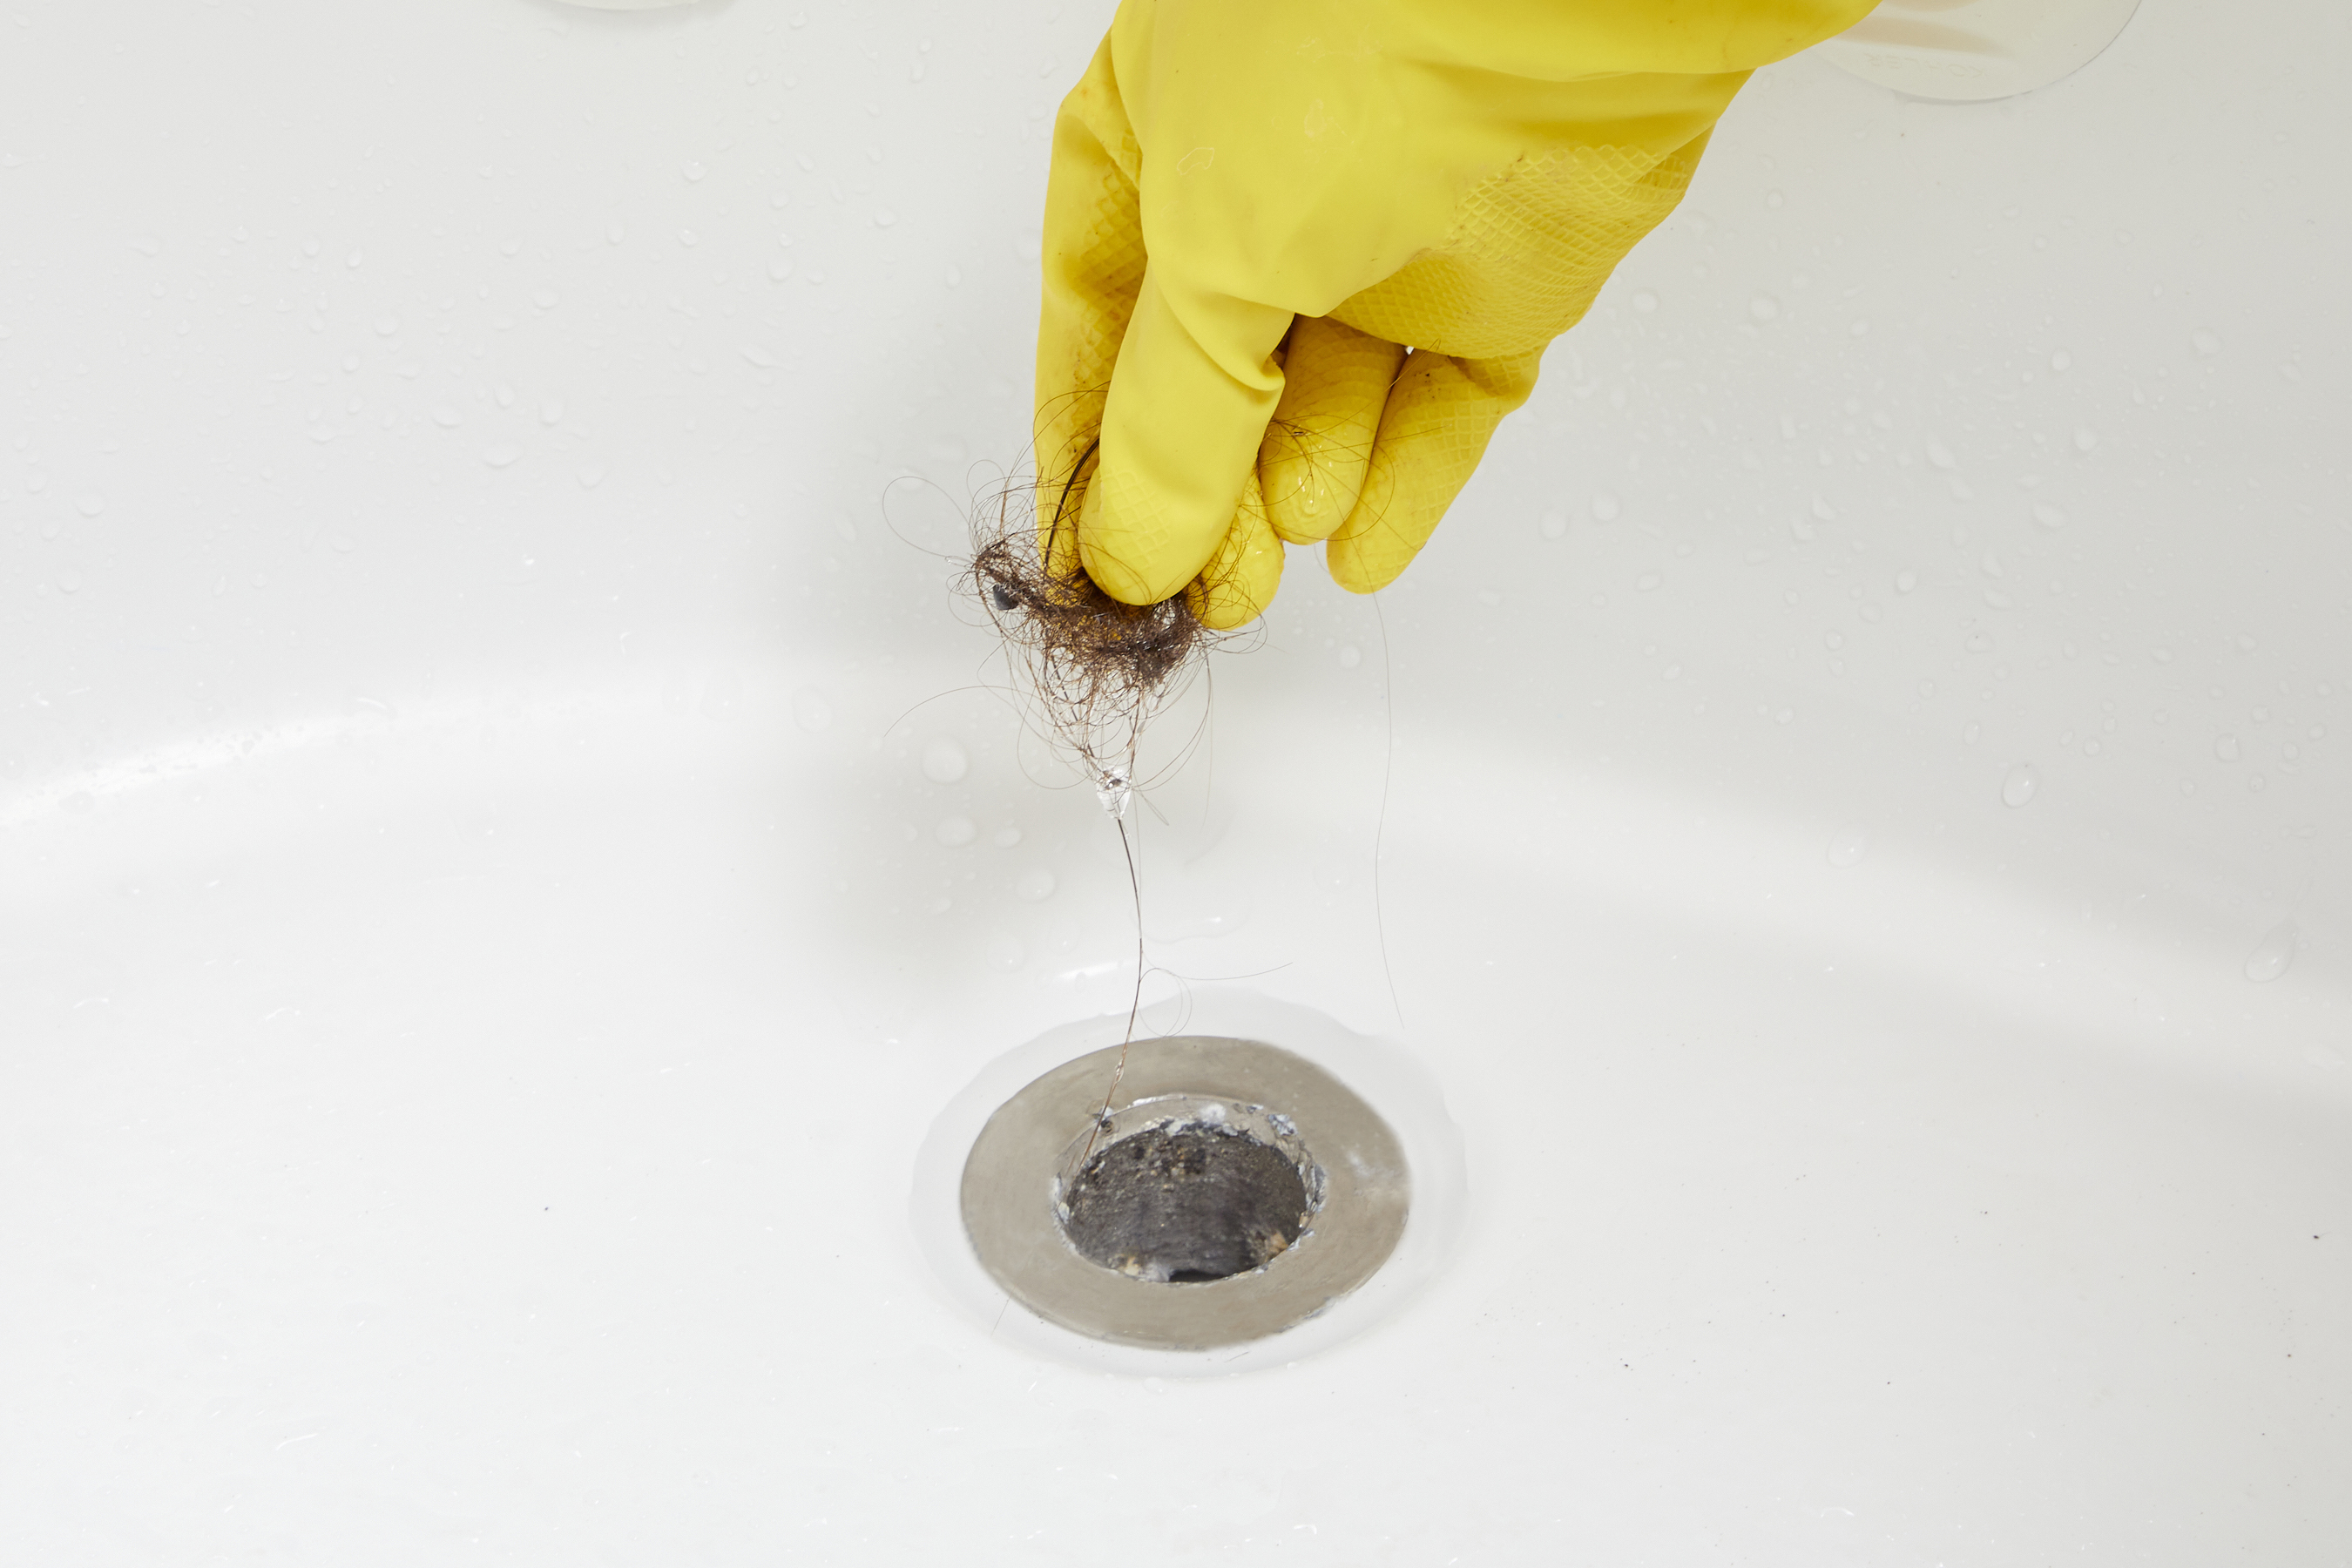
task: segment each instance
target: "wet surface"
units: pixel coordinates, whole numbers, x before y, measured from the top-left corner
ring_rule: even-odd
[[[1305,1226],[1309,1201],[1300,1173],[1280,1151],[1236,1131],[1193,1128],[1151,1128],[1109,1144],[1088,1159],[1074,1184],[1065,1233],[1084,1257],[1138,1278],[1177,1283],[1206,1282],[1260,1268],[1295,1243]]]

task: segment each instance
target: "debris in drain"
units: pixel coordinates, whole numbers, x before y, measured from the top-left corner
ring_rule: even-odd
[[[1076,1248],[1089,1259],[1138,1279],[1170,1283],[1208,1282],[1261,1268],[1296,1242],[1305,1228],[1310,1204],[1299,1169],[1279,1150],[1236,1129],[1194,1124],[1151,1127],[1103,1146],[1087,1161],[1071,1184],[1064,1207],[1064,1230]]]

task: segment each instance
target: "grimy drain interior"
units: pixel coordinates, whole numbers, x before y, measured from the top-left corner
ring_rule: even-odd
[[[1082,1256],[1135,1279],[1177,1284],[1203,1283],[1265,1266],[1297,1242],[1312,1216],[1307,1182],[1297,1164],[1280,1150],[1234,1126],[1197,1123],[1151,1126],[1098,1147],[1069,1184],[1062,1215],[1065,1233]]]
[[[1411,1181],[1400,1139],[1363,1099],[1318,1065],[1274,1045],[1217,1037],[1184,1036],[1134,1044],[1116,1105],[1097,1125],[1118,1049],[1096,1050],[1041,1075],[999,1108],[973,1142],[960,1189],[965,1231],[981,1263],[1006,1293],[1043,1319],[1097,1339],[1161,1349],[1203,1349],[1265,1337],[1313,1317],[1372,1277],[1397,1246],[1410,1208]]]

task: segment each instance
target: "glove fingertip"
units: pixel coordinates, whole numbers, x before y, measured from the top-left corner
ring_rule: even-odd
[[[1392,541],[1371,545],[1360,535],[1354,538],[1333,538],[1326,546],[1326,568],[1335,584],[1345,591],[1359,595],[1371,595],[1390,585],[1403,571],[1418,552],[1397,547]]]
[[[1213,631],[1232,631],[1257,618],[1275,596],[1286,561],[1285,544],[1269,521],[1254,475],[1246,487],[1234,523],[1209,563],[1185,589],[1187,605],[1197,620]]]

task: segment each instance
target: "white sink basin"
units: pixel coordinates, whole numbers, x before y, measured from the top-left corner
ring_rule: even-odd
[[[2002,105],[1912,104],[1804,58],[1762,74],[1726,121],[1685,208],[1624,266],[1421,563],[1378,605],[1338,593],[1300,552],[1260,646],[1217,660],[1212,742],[1140,811],[1153,1026],[1310,1008],[1418,1063],[1461,1134],[1468,1187],[1423,1289],[1298,1354],[1106,1363],[972,1309],[926,1254],[913,1195],[925,1138],[969,1085],[1029,1040],[1127,1006],[1133,935],[1118,843],[1090,796],[1019,735],[944,587],[961,505],[1023,442],[1044,128],[1108,15],[700,5],[646,14],[426,0],[376,16],[259,0],[131,19],[104,7],[28,7],[0,54],[0,1534],[26,1562],[1033,1563],[1072,1552],[1334,1563],[2334,1563],[2352,1533],[2352,661],[2342,479],[2342,18],[2306,5],[2261,28],[2154,3],[2084,72]]]

